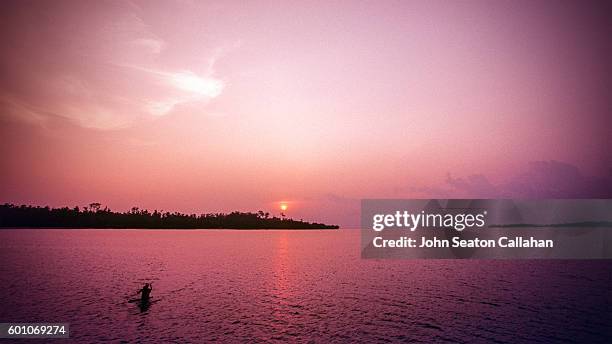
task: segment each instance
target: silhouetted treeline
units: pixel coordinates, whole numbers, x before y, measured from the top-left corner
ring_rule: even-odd
[[[218,213],[201,214],[201,215],[164,212],[143,210],[135,207],[126,213],[114,212],[106,207],[102,209],[100,203],[93,203],[82,209],[76,207],[71,209],[67,207],[59,208],[5,204],[0,206],[0,227],[28,227],[32,228],[41,227],[70,228],[139,228],[162,229],[213,229],[217,228],[240,229],[338,229],[337,225],[328,225],[317,223],[312,223],[277,217],[270,217],[270,214],[260,211],[256,213],[233,212],[228,214]]]

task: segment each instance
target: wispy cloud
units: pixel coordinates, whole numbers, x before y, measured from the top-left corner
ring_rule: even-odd
[[[139,38],[132,41],[131,40],[131,44],[136,47],[144,49],[148,52],[154,54],[160,54],[166,45],[166,44],[163,40],[154,38]]]
[[[153,78],[166,91],[153,98],[145,101],[145,108],[151,114],[157,116],[165,115],[171,112],[176,106],[187,103],[196,102],[200,102],[205,103],[221,95],[225,87],[225,83],[222,79],[209,75],[199,75],[189,70],[183,70],[172,72],[133,65],[122,65],[121,67],[129,68],[144,73],[148,76]]]
[[[62,117],[82,127],[100,129],[115,129],[130,126],[140,121],[170,114],[183,104],[192,103],[203,105],[220,96],[227,85],[215,72],[215,65],[229,49],[223,46],[203,51],[199,61],[180,58],[184,53],[177,42],[168,42],[159,36],[159,28],[148,25],[145,11],[132,2],[104,7],[105,11],[93,13],[86,21],[79,17],[80,10],[65,6],[59,6],[44,13],[45,20],[38,22],[41,29],[29,35],[16,31],[18,26],[23,30],[30,30],[15,23],[13,31],[8,34],[9,40],[8,44],[17,47],[6,56],[0,56],[0,67],[8,72],[0,89],[0,100],[4,116],[42,126],[48,116]],[[29,44],[22,44],[16,37],[31,37]],[[42,7],[28,12],[35,21],[35,11],[43,11]],[[50,31],[48,35],[39,33]]]
[[[2,114],[6,117],[10,119],[16,120],[20,120],[31,124],[44,125],[45,117],[41,112],[40,109],[33,108],[32,106],[27,103],[22,102],[9,95],[3,95],[0,99],[0,109]]]
[[[182,71],[177,73],[173,73],[168,76],[171,82],[176,88],[207,98],[214,98],[220,95],[223,89],[224,85],[223,81],[210,77],[201,77],[190,71]]]

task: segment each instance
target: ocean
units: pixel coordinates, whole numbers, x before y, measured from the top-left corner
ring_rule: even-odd
[[[560,342],[603,343],[612,341],[612,265],[610,261],[530,260],[398,260],[360,259],[360,230],[176,230],[0,229],[0,322],[64,322],[70,324],[70,339],[56,339],[52,342],[201,342],[215,340],[225,342],[457,342],[538,343]],[[129,302],[145,282],[152,282],[152,302],[144,306]]]

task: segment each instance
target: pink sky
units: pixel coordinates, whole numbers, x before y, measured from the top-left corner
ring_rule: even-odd
[[[606,10],[572,2],[410,1],[197,2],[7,1],[1,3],[0,122],[2,165],[0,172],[0,202],[61,206],[83,205],[96,201],[120,211],[131,207],[196,212],[263,210],[278,213],[279,201],[290,201],[287,216],[350,226],[358,224],[360,198],[397,198],[432,197],[454,177],[484,175],[492,184],[504,184],[528,168],[529,162],[556,160],[578,168],[584,175],[610,175],[609,57]]]

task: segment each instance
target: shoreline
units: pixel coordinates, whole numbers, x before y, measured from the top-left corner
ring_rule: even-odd
[[[0,227],[0,230],[31,230],[46,229],[69,230],[141,230],[153,230],[157,231],[161,230],[186,231],[204,231],[225,230],[248,231],[320,231],[337,231],[342,229],[340,228],[269,228],[138,228],[116,227]]]

